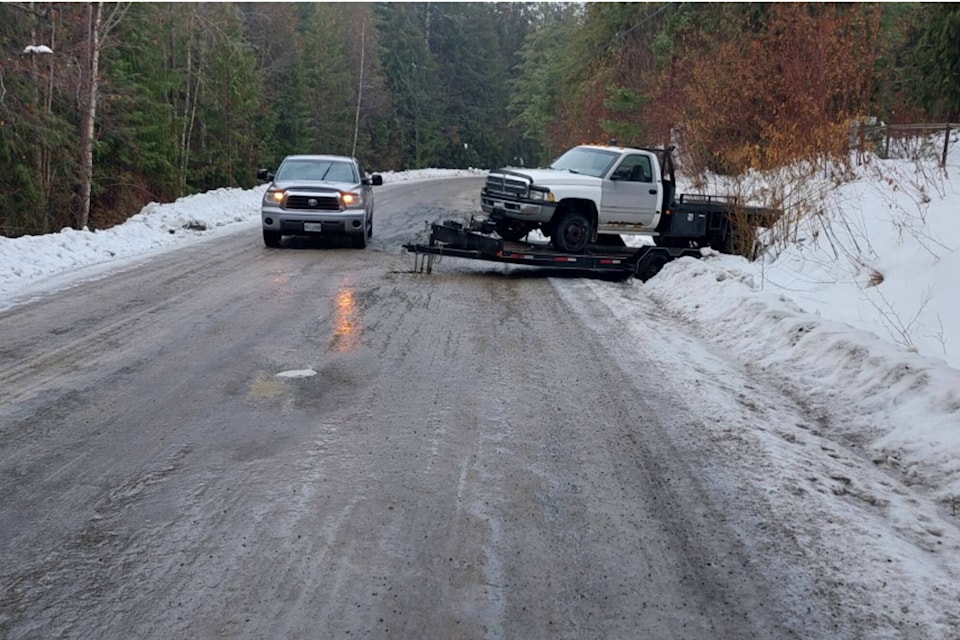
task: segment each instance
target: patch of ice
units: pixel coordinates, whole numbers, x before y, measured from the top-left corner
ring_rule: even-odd
[[[289,370],[280,372],[274,375],[275,377],[286,378],[302,378],[311,377],[317,375],[316,371],[312,369],[301,369],[299,370]]]

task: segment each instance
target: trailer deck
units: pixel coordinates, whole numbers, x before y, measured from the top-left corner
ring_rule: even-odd
[[[574,254],[559,252],[543,243],[506,241],[492,234],[492,228],[487,221],[473,221],[467,226],[457,221],[448,221],[431,224],[428,244],[405,244],[404,248],[415,254],[415,271],[431,273],[435,257],[443,256],[512,264],[588,274],[616,275],[623,278],[636,277],[644,281],[655,275],[668,261],[685,256],[701,258],[702,250],[694,248],[649,246],[627,247],[617,235],[603,244],[591,245],[583,252]]]

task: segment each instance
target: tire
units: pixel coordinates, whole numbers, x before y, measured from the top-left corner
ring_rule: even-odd
[[[562,215],[555,226],[552,236],[553,244],[558,250],[569,253],[578,253],[583,251],[590,242],[593,231],[589,217],[578,211],[571,211]]]
[[[263,229],[263,236],[264,244],[269,248],[277,248],[281,247],[281,242],[282,236],[280,232]]]
[[[497,234],[506,241],[518,241],[529,233],[530,229],[528,225],[512,220],[497,220],[494,224],[494,228]]]
[[[638,265],[637,278],[645,282],[657,275],[663,267],[668,261],[666,257],[659,255],[655,255],[647,258]]]
[[[367,244],[367,235],[366,230],[360,234],[354,235],[352,239],[352,243],[355,248],[362,249],[366,248]]]

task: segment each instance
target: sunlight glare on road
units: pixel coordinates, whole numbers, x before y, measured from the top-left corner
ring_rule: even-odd
[[[361,320],[354,291],[346,287],[337,292],[335,322],[333,340],[333,350],[338,353],[346,352],[355,349],[358,343],[361,325]]]

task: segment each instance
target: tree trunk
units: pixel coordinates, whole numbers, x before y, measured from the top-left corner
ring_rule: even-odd
[[[102,16],[102,2],[92,2],[87,5],[88,58],[86,68],[85,102],[81,116],[81,154],[79,171],[80,187],[80,213],[78,217],[78,228],[82,229],[88,226],[90,213],[93,167],[94,128],[98,95],[98,67],[101,44],[100,35]]]
[[[357,145],[360,113],[362,98],[364,75],[365,41],[365,25],[361,24],[361,31],[360,54],[360,62],[359,77],[355,118],[355,127],[353,141],[352,151],[351,155],[355,157]]]

